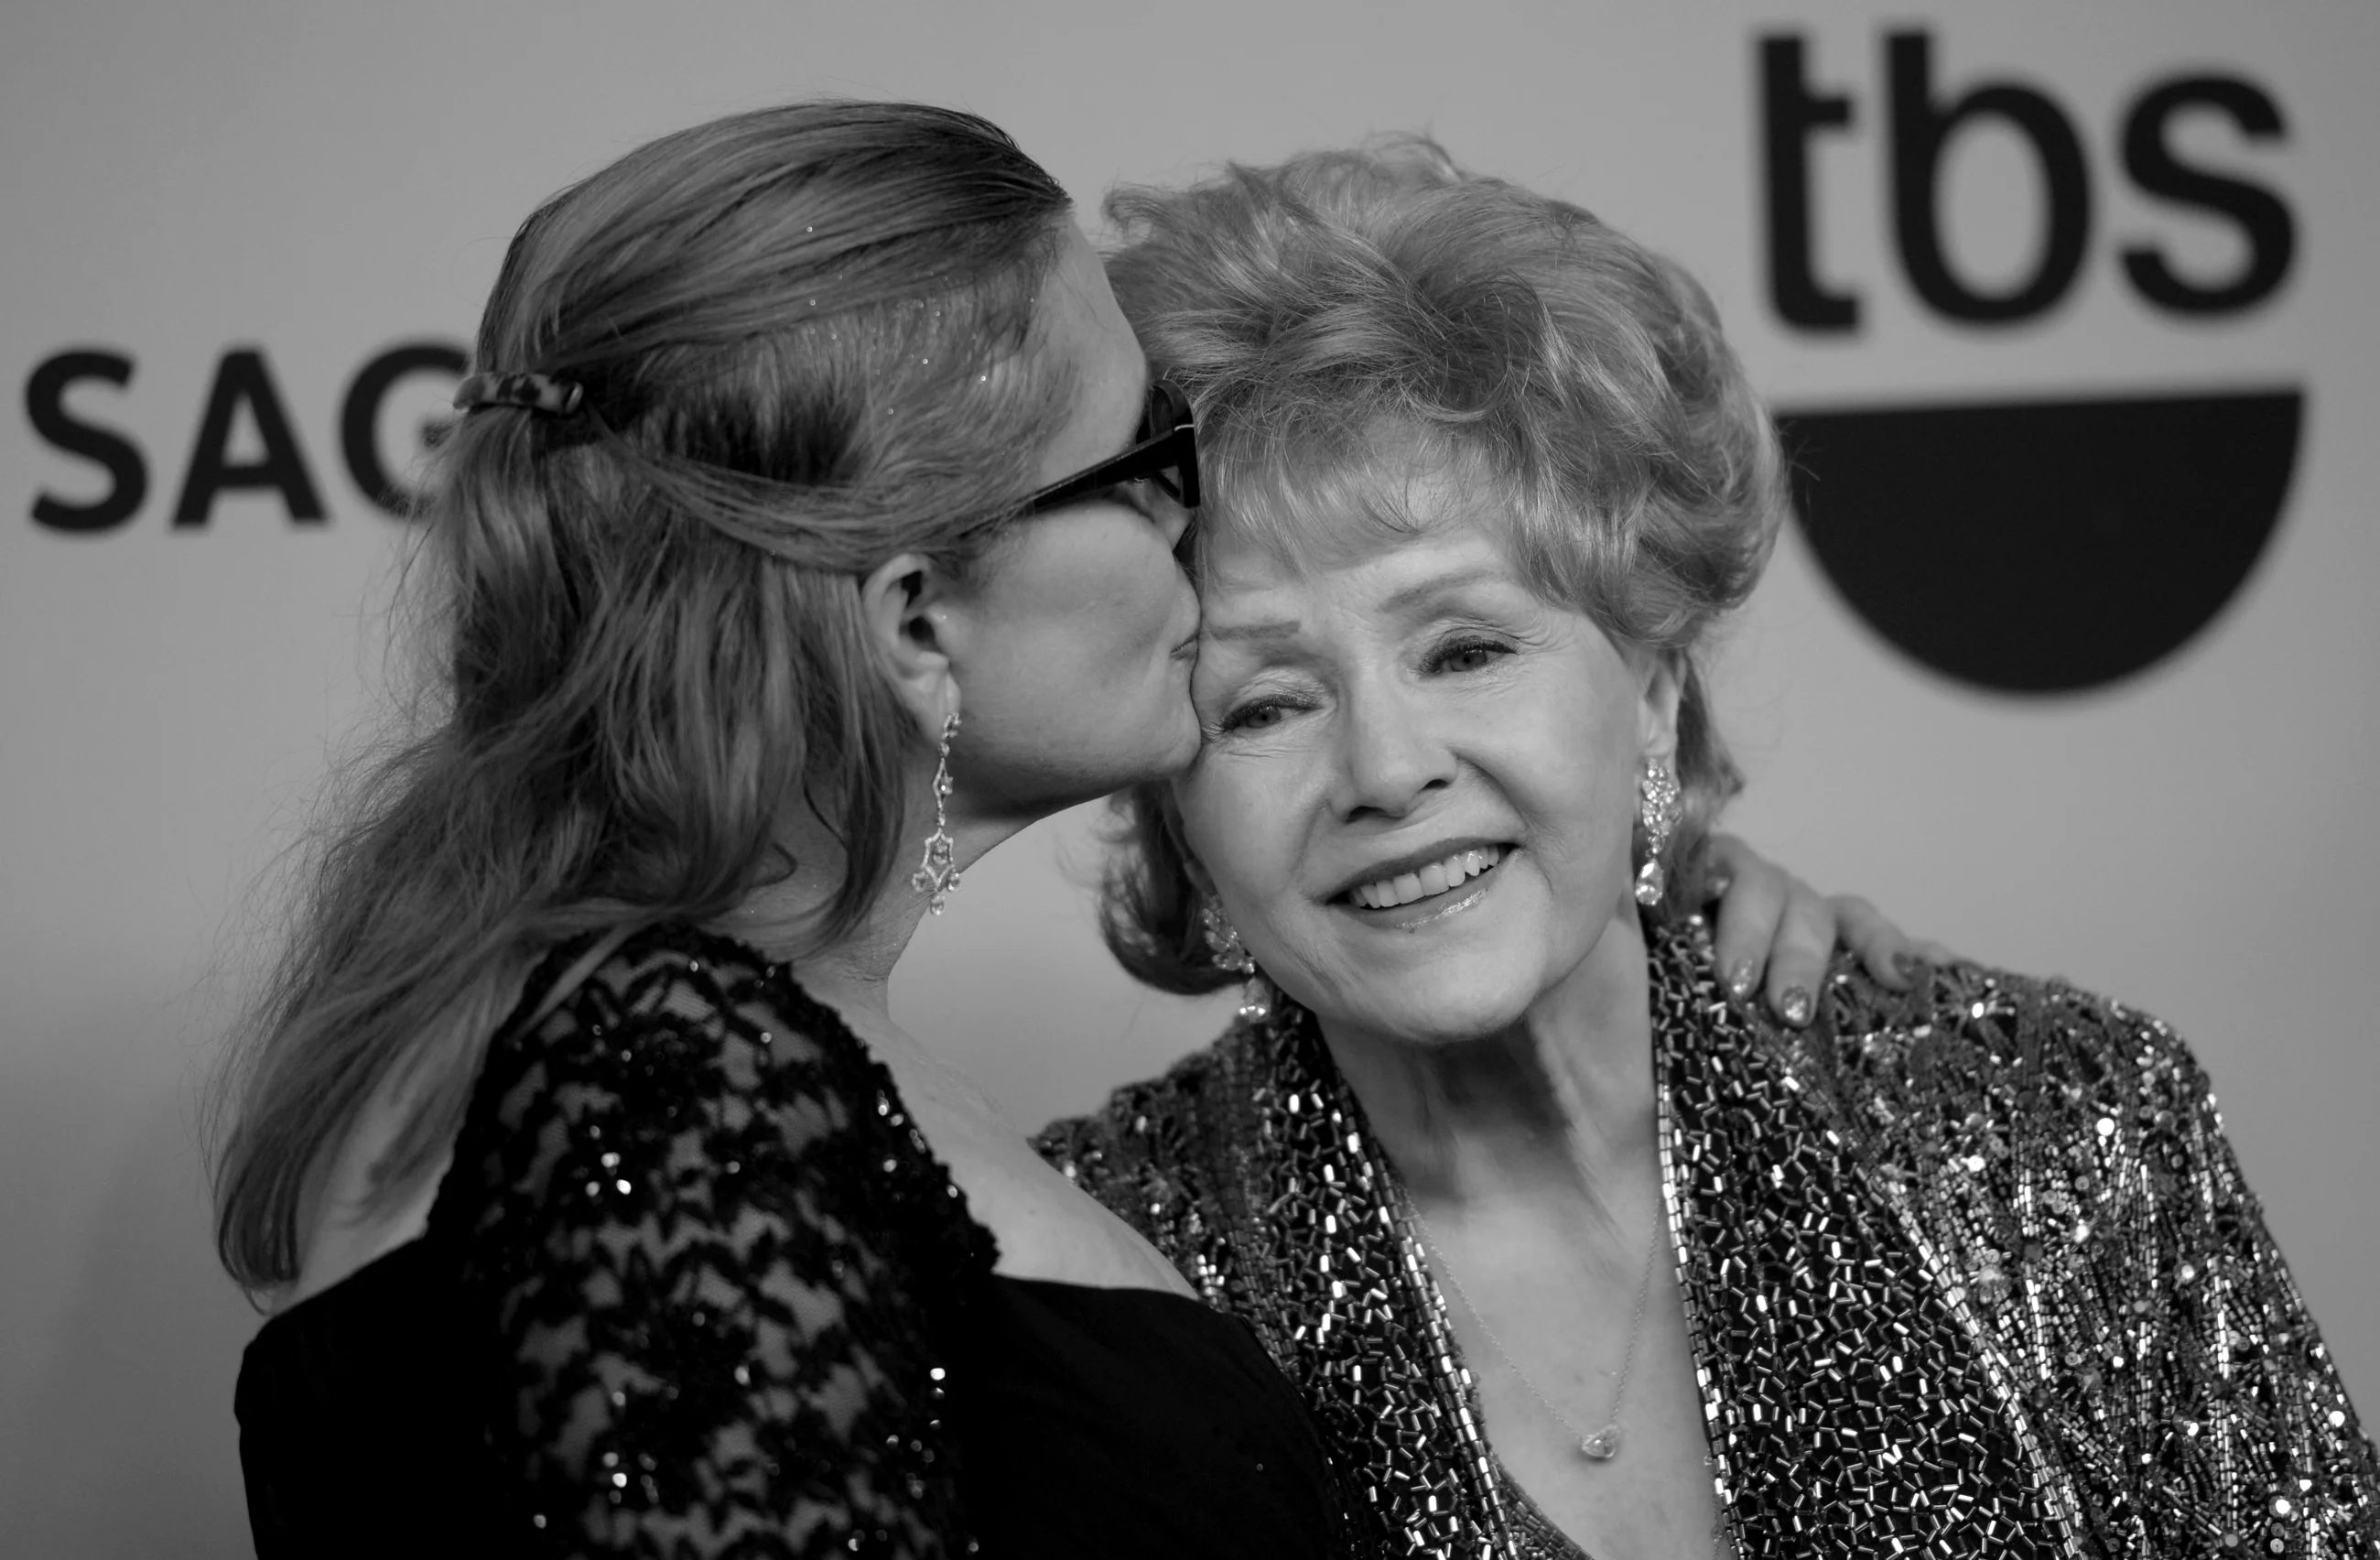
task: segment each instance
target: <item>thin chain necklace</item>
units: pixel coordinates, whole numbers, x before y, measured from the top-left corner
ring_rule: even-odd
[[[1661,1216],[1655,1219],[1633,1305],[1623,1357],[1602,1429],[1585,1433],[1554,1405],[1517,1366],[1489,1326],[1479,1308],[1472,1301],[1432,1237],[1415,1200],[1407,1190],[1404,1203],[1424,1246],[1500,1360],[1554,1420],[1574,1439],[1582,1455],[1596,1462],[1609,1461],[1619,1454],[1623,1439],[1620,1418],[1646,1310],[1650,1282],[1665,1221]]]

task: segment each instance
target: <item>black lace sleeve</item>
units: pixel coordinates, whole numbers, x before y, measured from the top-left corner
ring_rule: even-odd
[[[674,928],[632,938],[532,1031],[499,1038],[484,1068],[450,1176],[468,1195],[439,1200],[471,1292],[496,1320],[485,1412],[492,1453],[518,1494],[522,1548],[574,1554],[935,1556],[969,1554],[946,1407],[955,1310],[993,1250],[906,1117],[890,1079],[831,1014],[738,945]]]

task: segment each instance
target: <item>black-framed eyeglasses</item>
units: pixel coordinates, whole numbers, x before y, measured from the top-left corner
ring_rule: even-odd
[[[1107,489],[1130,481],[1151,481],[1184,508],[1196,509],[1200,502],[1196,429],[1188,399],[1181,390],[1164,380],[1152,379],[1141,430],[1133,446],[1112,457],[1045,487],[1026,501],[1021,514],[1030,516],[1085,500]]]

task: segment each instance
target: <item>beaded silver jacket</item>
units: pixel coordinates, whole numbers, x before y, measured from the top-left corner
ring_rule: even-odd
[[[1751,1557],[1917,1554],[2104,1556],[2380,1554],[2380,1466],[2225,1139],[2207,1080],[2180,1040],[2157,1020],[2062,984],[1956,965],[1904,995],[1840,968],[1809,1030],[1773,1028],[1725,999],[1700,923],[1647,930],[1663,1177],[1671,1240],[1698,1368],[1719,1513],[1738,1554]],[[1306,1013],[1282,1002],[1153,1081],[1121,1090],[1101,1113],[1051,1126],[1041,1152],[1166,1252],[1209,1303],[1242,1316],[1305,1396],[1338,1461],[1353,1526],[1382,1554],[1469,1560],[1573,1553],[1502,1476],[1483,1436],[1476,1397],[1393,1175]]]

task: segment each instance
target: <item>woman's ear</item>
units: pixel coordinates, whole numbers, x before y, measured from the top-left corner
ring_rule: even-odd
[[[868,573],[860,583],[861,618],[872,652],[928,742],[940,741],[947,718],[960,712],[960,695],[952,656],[948,583],[941,570],[919,555],[902,553]]]
[[[1682,692],[1683,668],[1671,655],[1648,655],[1641,664],[1640,723],[1640,750],[1647,760],[1674,760],[1678,746],[1678,714]]]

